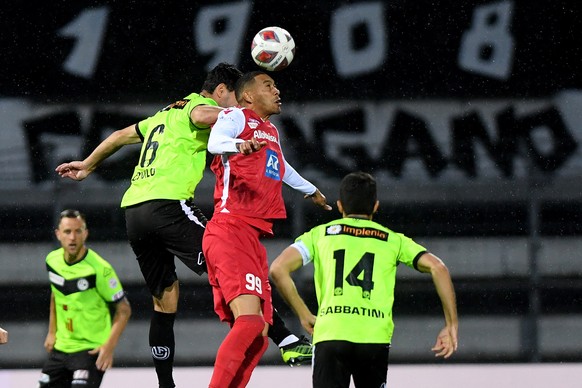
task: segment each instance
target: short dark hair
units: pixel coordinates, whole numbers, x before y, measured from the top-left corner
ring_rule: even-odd
[[[340,186],[340,199],[343,209],[346,214],[359,214],[372,215],[374,212],[374,207],[377,200],[377,187],[375,178],[371,174],[363,172],[355,172],[347,175],[342,179]]]
[[[202,90],[208,92],[213,93],[216,88],[219,84],[224,83],[229,91],[235,90],[235,85],[237,81],[243,74],[240,70],[233,65],[223,62],[214,67],[211,71],[209,71],[205,80],[202,86]]]
[[[255,77],[262,74],[268,74],[263,71],[257,70],[246,73],[240,77],[237,81],[235,85],[235,96],[238,103],[242,102],[242,95],[247,86],[247,85],[251,84],[255,81]]]
[[[63,218],[80,218],[86,225],[86,218],[84,214],[77,210],[73,209],[66,209],[61,212],[57,223],[57,228]]]

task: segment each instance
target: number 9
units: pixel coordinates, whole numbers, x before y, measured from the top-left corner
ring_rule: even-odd
[[[260,278],[251,273],[247,273],[246,276],[246,280],[247,284],[244,287],[251,291],[255,291],[259,294],[262,294],[262,283]]]

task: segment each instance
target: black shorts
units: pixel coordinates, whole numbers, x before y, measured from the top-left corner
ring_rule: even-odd
[[[49,358],[43,366],[42,373],[39,383],[39,388],[62,388],[79,387],[96,388],[100,386],[104,373],[96,368],[97,355],[90,355],[87,350],[74,353],[65,353],[54,349],[50,354]]]
[[[207,271],[202,250],[202,239],[207,221],[202,212],[189,201],[165,200],[154,200],[125,208],[125,212],[127,233],[130,244],[137,258],[142,273],[152,296],[160,297],[164,289],[173,284],[177,279],[174,257],[178,257],[187,267],[200,275]]]
[[[350,388],[350,376],[352,376],[356,387],[385,387],[387,376],[389,352],[390,344],[359,344],[346,341],[324,341],[316,344],[314,350],[313,373],[313,388]]]

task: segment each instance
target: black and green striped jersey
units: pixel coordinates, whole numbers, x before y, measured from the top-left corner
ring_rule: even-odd
[[[130,186],[122,198],[121,206],[125,207],[155,199],[182,200],[193,198],[195,189],[202,178],[206,163],[206,150],[210,131],[209,127],[200,128],[191,123],[190,113],[197,105],[207,105],[218,106],[214,100],[192,93],[137,124],[137,130],[143,142],[138,163],[134,169]]]
[[[56,325],[57,327],[55,349],[63,352],[70,353],[96,348],[106,342],[109,337],[111,329],[111,317],[108,303],[119,302],[124,296],[124,290],[112,266],[90,248],[82,260],[71,265],[64,260],[64,249],[60,248],[49,253],[46,258],[46,264],[53,294],[55,299]]]
[[[313,261],[315,287],[318,303],[318,309],[313,338],[314,343],[331,340],[342,340],[358,343],[390,343],[394,327],[392,315],[397,264],[402,263],[414,269],[417,260],[427,250],[402,234],[393,231],[373,221],[353,218],[343,218],[316,227],[297,238],[293,246],[300,251],[305,265]]]

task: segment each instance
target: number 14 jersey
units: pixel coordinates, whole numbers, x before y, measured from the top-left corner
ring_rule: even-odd
[[[402,263],[414,269],[417,261],[426,249],[401,233],[397,233],[371,220],[348,218],[343,218],[316,227],[298,237],[292,246],[300,251],[305,265],[312,261],[314,265],[314,281],[318,304],[317,320],[314,330],[313,343],[332,340],[342,340],[358,343],[390,343],[394,328],[392,313],[397,264]]]

